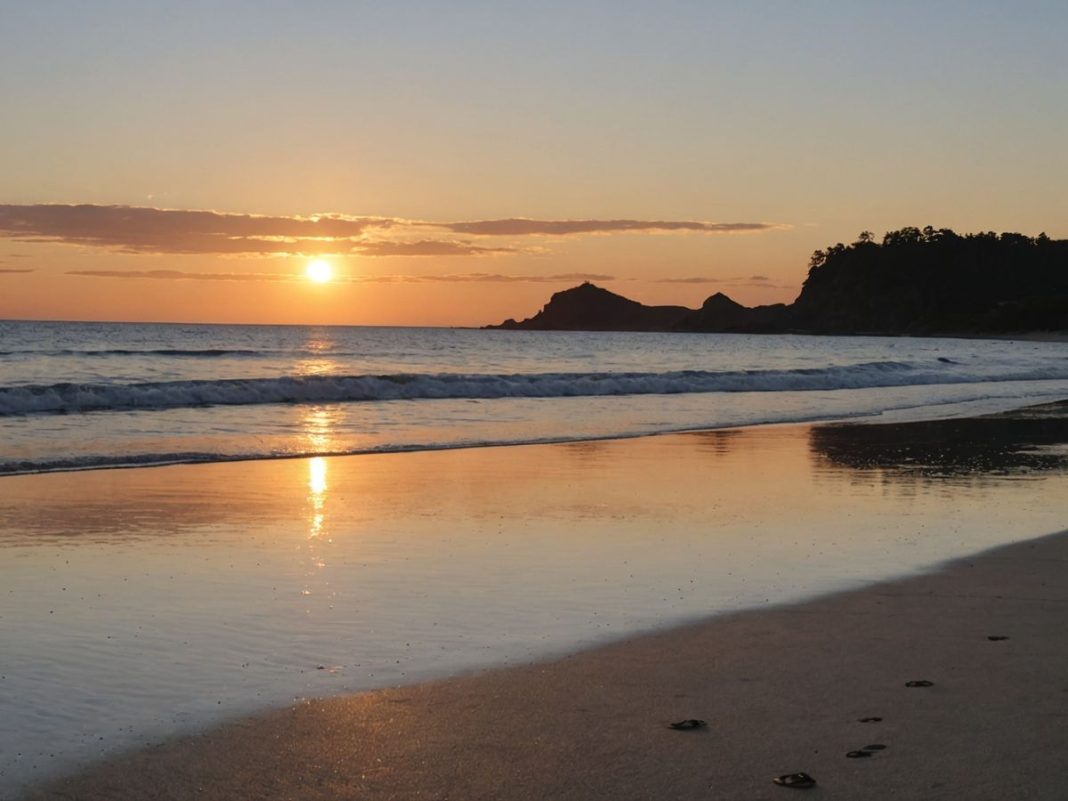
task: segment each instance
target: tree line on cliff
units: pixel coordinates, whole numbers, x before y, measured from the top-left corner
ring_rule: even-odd
[[[1043,233],[1036,237],[1015,233],[986,232],[960,235],[950,229],[908,227],[886,233],[880,242],[867,230],[850,244],[839,243],[814,252],[800,296],[791,304],[745,307],[719,292],[707,299],[700,309],[672,306],[646,306],[588,283],[553,295],[548,304],[535,316],[521,322],[511,320],[493,327],[538,330],[634,330],[772,333],[919,334],[1068,330],[1068,240],[1052,240]]]

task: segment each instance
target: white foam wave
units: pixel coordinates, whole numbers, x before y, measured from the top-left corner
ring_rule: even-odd
[[[1068,379],[1068,365],[1060,369],[972,369],[934,360],[926,364],[885,361],[839,366],[785,370],[636,372],[604,373],[330,375],[117,384],[75,384],[24,385],[0,388],[0,416],[101,411],[156,410],[217,405],[243,405],[445,399],[539,398],[726,392],[762,392],[851,389],[941,384]]]

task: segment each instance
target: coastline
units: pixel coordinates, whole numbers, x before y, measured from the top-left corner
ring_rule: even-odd
[[[1037,331],[1033,332],[1023,332],[985,335],[977,334],[968,334],[946,335],[950,338],[975,339],[988,339],[995,340],[1045,342],[1058,343],[1068,342],[1068,331]]]
[[[785,791],[770,782],[777,775],[803,770],[817,779],[820,798],[1062,799],[1068,768],[1061,756],[1068,740],[1063,723],[1068,713],[1068,644],[1062,636],[1068,617],[1068,531],[954,561],[935,572],[772,609],[737,613],[673,630],[644,635],[551,662],[496,670],[420,685],[306,703],[236,722],[105,763],[80,776],[52,783],[26,795],[27,801],[73,797],[81,799],[386,798],[543,799],[674,798],[775,799]],[[686,718],[707,719],[706,730],[673,732],[664,724]],[[871,743],[887,746],[868,759],[846,759],[846,752]],[[906,688],[905,681],[932,680],[933,687]]]
[[[746,612],[731,612],[679,629],[676,622],[660,633],[640,634],[560,660],[537,661],[528,667],[497,669],[460,678],[314,702],[208,729],[208,733],[166,742],[161,746],[107,760],[77,777],[41,785],[26,798],[60,797],[63,793],[86,798],[131,798],[163,792],[165,798],[211,797],[204,788],[217,786],[234,795],[311,798],[326,797],[461,797],[465,798],[528,797],[662,797],[655,786],[641,784],[650,776],[663,785],[667,797],[705,797],[687,783],[696,775],[706,775],[705,791],[726,787],[720,797],[758,798],[762,790],[732,766],[725,775],[708,769],[704,761],[677,765],[673,778],[665,778],[655,768],[658,763],[670,764],[676,741],[649,741],[650,730],[617,727],[617,720],[629,720],[637,727],[638,719],[655,711],[651,704],[663,704],[662,719],[700,717],[714,724],[709,731],[669,734],[692,737],[698,743],[716,742],[714,750],[722,755],[722,737],[716,737],[714,719],[726,716],[737,729],[748,727],[747,719],[756,713],[755,731],[730,731],[728,740],[746,742],[769,759],[774,755],[753,738],[774,739],[787,753],[791,753],[778,730],[800,736],[815,712],[803,698],[801,707],[785,698],[790,686],[805,687],[806,675],[787,672],[783,655],[798,663],[790,668],[837,676],[844,689],[843,698],[834,700],[831,688],[816,684],[809,689],[826,704],[860,703],[865,692],[879,690],[878,699],[893,698],[883,685],[858,683],[858,677],[878,675],[886,666],[854,658],[859,643],[864,654],[884,641],[907,653],[916,649],[908,640],[908,631],[926,628],[929,617],[950,620],[953,604],[943,610],[940,598],[984,597],[984,587],[965,584],[954,589],[915,589],[905,593],[909,598],[919,593],[936,605],[924,613],[922,601],[890,611],[887,620],[882,619],[887,591],[896,597],[894,587],[928,579],[924,576],[895,581],[856,592],[825,594],[816,600]],[[481,471],[494,498],[487,512],[503,508],[508,496],[532,505],[567,486],[567,475],[575,482],[593,465],[601,479],[589,482],[586,490],[596,489],[594,496],[584,496],[580,485],[567,490],[568,503],[579,504],[558,519],[558,538],[582,530],[574,513],[599,515],[598,508],[627,508],[637,474],[647,474],[644,494],[664,495],[663,502],[639,515],[639,530],[657,520],[671,528],[685,527],[687,519],[699,520],[710,507],[699,482],[676,497],[689,470],[711,470],[724,481],[734,476],[741,483],[720,488],[731,495],[748,486],[753,502],[758,501],[760,477],[771,478],[767,468],[789,456],[780,474],[814,471],[816,483],[809,487],[797,486],[786,511],[804,509],[810,518],[816,511],[803,500],[813,489],[831,493],[847,519],[856,516],[857,501],[847,503],[828,471],[845,475],[866,504],[887,491],[906,497],[939,493],[938,487],[964,485],[973,500],[994,487],[987,476],[998,476],[994,484],[1040,487],[1043,482],[1027,481],[1039,470],[1063,471],[1064,455],[1043,450],[1047,444],[1064,443],[1065,402],[988,417],[917,423],[768,427],[563,446],[532,446],[522,451],[525,458],[517,461],[518,450],[504,449],[440,452],[423,455],[390,455],[329,462],[338,485],[330,490],[344,495],[344,470],[354,474],[383,473],[380,482],[363,485],[362,504],[394,483],[400,469],[434,473]],[[148,473],[123,471],[132,503],[128,512],[142,516],[152,503],[142,492],[168,485],[168,493],[202,475],[238,481],[235,498],[252,487],[274,486],[285,470],[305,465],[298,461],[289,466],[269,463],[166,468]],[[77,488],[88,497],[107,485],[109,470],[93,474],[59,474],[23,478],[22,487],[36,487],[42,496],[63,496],[62,488]],[[433,764],[419,786],[403,784],[411,778],[410,770],[393,770],[388,781],[363,782],[351,769],[358,764],[362,775],[386,776],[375,762],[359,762],[363,748],[359,736],[383,750],[369,752],[391,764]],[[186,515],[192,515],[194,524],[215,529],[224,518],[202,518],[208,510],[223,515],[223,497],[206,496],[195,505],[172,508],[159,516],[180,527]],[[796,574],[825,571],[838,555],[808,550],[783,563],[781,581],[792,585]],[[850,549],[858,546],[842,538],[842,532],[875,520],[862,514],[837,529],[831,517],[813,517],[824,530],[818,548]],[[970,626],[987,613],[1016,627],[1015,617],[1028,615],[1026,606],[1007,608],[987,605],[956,614],[955,625]],[[1007,583],[1002,597],[1023,597],[1037,585],[1032,577],[1007,574],[994,580]],[[449,762],[461,758],[483,765],[486,776],[449,773]],[[747,653],[751,661],[745,665],[745,681],[736,674],[720,675],[714,671]],[[745,526],[787,524],[788,517],[761,517],[750,504]],[[818,761],[782,769],[773,775],[795,769],[810,772],[826,787],[821,775],[834,775]],[[781,558],[774,550],[766,550],[772,541],[798,532],[789,526],[756,550],[764,560]],[[634,748],[658,755],[654,762],[636,762],[646,767],[636,776],[631,767]],[[951,665],[956,651],[936,655],[938,643],[933,640],[922,648],[943,665]],[[505,466],[520,464],[525,478],[513,488],[505,476]],[[992,575],[1003,561],[996,556],[1004,548],[997,548],[980,557]],[[308,518],[309,530],[321,512],[329,520],[339,511],[333,506],[320,504]],[[247,771],[239,765],[261,751],[269,756],[260,767]],[[533,762],[522,763],[532,741],[548,748]],[[832,718],[819,713],[821,738],[833,738]],[[781,638],[799,619],[805,622],[800,640]],[[689,702],[672,705],[678,692],[700,701],[701,709],[687,709]],[[732,765],[758,767],[744,755],[729,750]],[[739,706],[723,709],[718,695],[737,693]],[[616,548],[626,531],[622,520],[616,520],[612,537]],[[972,535],[985,522],[973,516],[962,519]],[[863,622],[842,606],[852,604],[868,609]],[[741,691],[770,686],[774,694],[766,698]],[[741,620],[748,621],[740,632],[725,634],[716,628],[735,626]],[[1041,602],[1054,607],[1043,612],[1057,617],[1056,593]],[[732,548],[728,540],[721,540],[709,558]],[[531,485],[532,472],[550,468],[548,476]],[[628,778],[629,785],[611,784],[617,780],[603,775],[605,771]],[[1051,574],[1044,580],[1059,593],[1063,583]],[[848,575],[840,577],[839,586],[864,585]],[[566,786],[546,785],[550,777],[567,776]],[[916,565],[944,562],[945,557],[917,558]],[[553,686],[542,687],[542,673],[557,677]],[[860,790],[862,797],[877,798],[878,787]],[[1000,526],[1019,518],[1015,513],[1000,515]],[[646,472],[657,465],[665,474],[655,480]],[[660,686],[668,674],[682,689]],[[889,752],[863,761],[868,766],[891,756]],[[1050,658],[1058,672],[1063,665],[1063,653]],[[514,696],[542,700],[516,706]],[[795,705],[786,720],[776,716],[791,703]],[[1048,742],[1063,742],[1056,732],[1045,731]],[[408,711],[412,693],[424,704]],[[244,784],[234,784],[224,777],[245,775]],[[851,744],[852,749],[883,739],[875,738]],[[958,736],[940,721],[944,736]],[[197,749],[204,747],[219,753],[207,757]],[[293,498],[283,498],[278,511],[292,504]],[[953,562],[948,572],[961,573],[960,563]],[[567,762],[582,753],[584,765]],[[940,797],[933,790],[929,793],[904,797]],[[808,469],[798,460],[807,449]],[[889,652],[880,659],[889,665],[894,659]],[[1020,655],[1023,660],[1033,660],[1035,651]],[[1057,552],[1050,557],[1064,563],[1064,554]],[[260,513],[278,514],[268,504]],[[337,734],[347,745],[329,742]],[[285,771],[272,762],[287,760]],[[583,700],[567,700],[569,690]],[[614,685],[605,684],[600,675],[611,677]],[[701,645],[695,649],[689,642],[694,636]],[[768,783],[772,796],[782,791]],[[962,535],[961,542],[982,542]],[[614,476],[611,486],[602,482],[609,475]],[[308,501],[317,504],[319,496],[308,495]],[[857,625],[835,629],[849,620]],[[906,442],[911,451],[902,453],[901,444]],[[1063,616],[1049,626],[1064,625]],[[577,674],[566,666],[580,664]],[[436,526],[455,526],[438,519]],[[329,776],[316,771],[327,765]],[[469,496],[475,485],[466,485],[465,491]],[[1045,669],[1041,664],[1020,669]],[[275,738],[273,746],[260,737]],[[703,752],[695,751],[689,758],[694,760]],[[590,647],[578,645],[563,652]],[[330,562],[327,549],[319,552]],[[421,752],[424,745],[438,750]],[[775,675],[763,677],[761,671],[770,671]],[[74,497],[72,507],[82,508]],[[418,489],[419,498],[429,487]],[[265,495],[256,504],[268,503]],[[456,521],[468,520],[465,512]],[[957,797],[947,789],[946,798]],[[928,547],[917,541],[912,547]],[[969,748],[963,740],[957,748]],[[245,740],[259,744],[246,747]],[[822,745],[813,748],[827,753]],[[702,690],[706,684],[715,691]],[[628,514],[639,512],[637,505]]]
[[[1005,332],[940,332],[928,333],[871,331],[837,332],[798,330],[768,331],[710,331],[663,329],[644,330],[591,328],[538,328],[504,327],[500,325],[485,325],[481,326],[449,326],[457,330],[471,330],[534,333],[644,333],[725,336],[750,336],[761,337],[784,336],[846,338],[855,337],[928,339],[951,339],[1059,343],[1068,342],[1068,331],[1048,330]]]

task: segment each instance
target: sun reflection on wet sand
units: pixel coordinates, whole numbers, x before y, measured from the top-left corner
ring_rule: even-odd
[[[1068,469],[1029,462],[1028,480],[994,475],[962,486],[946,470],[909,476],[887,468],[902,441],[919,448],[919,429],[867,431],[833,431],[798,426],[760,428],[602,442],[249,462],[13,477],[0,481],[0,614],[4,619],[4,688],[0,718],[17,722],[0,732],[0,771],[24,770],[9,754],[62,746],[71,758],[90,752],[67,712],[125,734],[108,738],[108,749],[128,746],[133,738],[310,696],[403,683],[540,655],[719,612],[778,603],[928,567],[942,560],[1064,527],[1068,505]],[[327,452],[336,427],[330,407],[299,409],[300,430]],[[910,488],[908,495],[887,491],[880,481]]]
[[[314,457],[307,460],[308,470],[308,494],[307,498],[309,509],[306,540],[303,544],[308,558],[304,584],[300,594],[307,597],[316,594],[334,595],[329,589],[329,581],[320,573],[326,566],[324,548],[333,541],[325,536],[326,524],[325,504],[328,486],[327,475],[327,461],[321,457]],[[312,610],[308,607],[306,614],[311,614]],[[318,584],[323,585],[316,589],[312,586]]]
[[[308,461],[309,471],[309,476],[308,483],[312,498],[314,503],[321,503],[324,495],[327,489],[327,462],[321,457],[313,457]]]
[[[308,480],[309,494],[308,498],[311,510],[308,526],[308,540],[317,539],[323,532],[325,520],[324,507],[327,488],[327,461],[321,457],[315,457],[308,460]]]
[[[327,463],[322,457],[314,457],[308,461],[309,473],[308,485],[309,489],[309,499],[312,511],[309,523],[308,540],[317,538],[322,534],[325,520],[324,507],[327,484]]]

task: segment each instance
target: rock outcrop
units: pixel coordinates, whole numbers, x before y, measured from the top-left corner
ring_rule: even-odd
[[[721,292],[717,292],[706,300],[700,309],[692,312],[678,322],[672,330],[699,332],[717,332],[760,333],[781,331],[787,327],[788,307],[784,304],[753,307],[747,307],[738,303]]]
[[[647,306],[588,283],[555,294],[537,315],[521,322],[510,320],[494,328],[533,330],[648,331],[868,334],[971,334],[1034,331],[1068,331],[1068,240],[1052,240],[1043,234],[1034,238],[1014,233],[986,233],[962,235],[929,226],[923,229],[907,228],[887,233],[880,244],[866,231],[851,245],[838,244],[814,253],[802,292],[792,304],[745,307],[720,292],[710,296],[698,310],[677,306]]]
[[[534,330],[617,331],[671,331],[676,324],[694,310],[679,306],[647,306],[587,282],[576,287],[553,294],[549,302],[535,316],[520,322],[508,320],[498,326],[487,326],[491,328]]]

